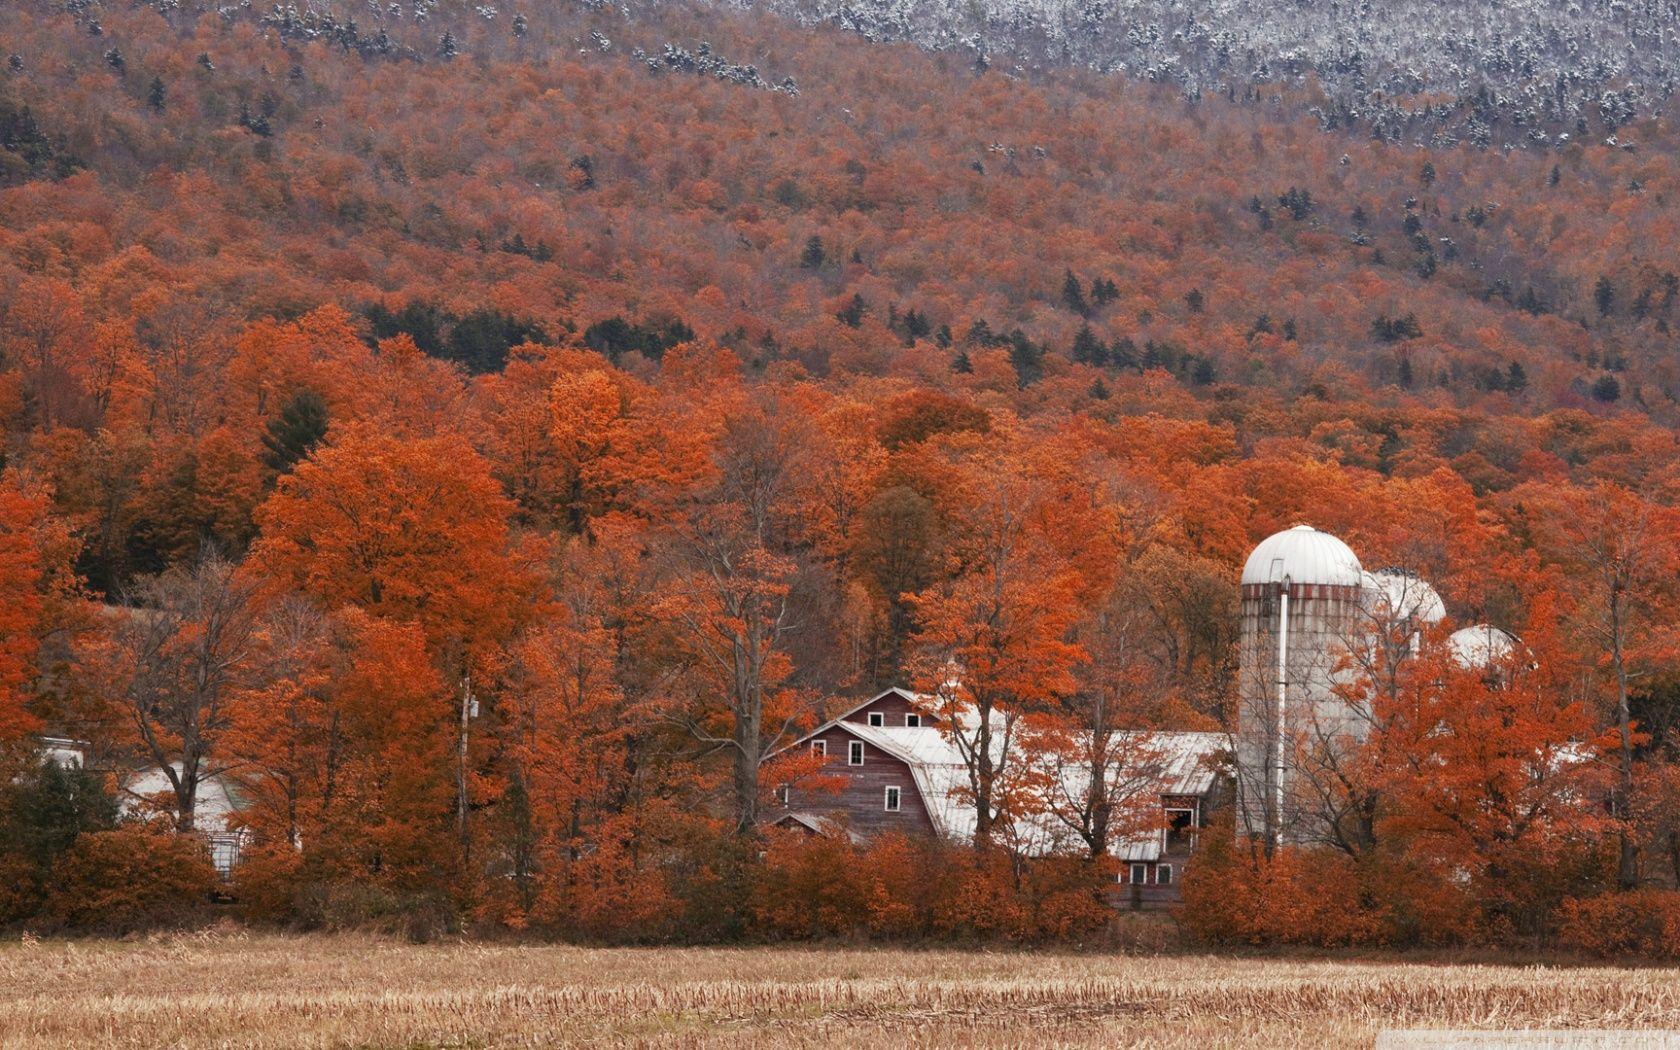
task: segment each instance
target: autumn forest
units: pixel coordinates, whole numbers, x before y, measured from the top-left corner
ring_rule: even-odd
[[[344,9],[18,0],[0,8],[0,875],[0,926],[122,932],[220,910],[257,925],[493,931],[612,943],[859,937],[1027,942],[1091,938],[1112,920],[1106,842],[1077,857],[1029,858],[982,833],[972,844],[782,834],[763,826],[779,784],[820,776],[788,743],[885,686],[937,692],[962,668],[967,700],[1030,726],[1035,747],[1124,728],[1232,732],[1237,714],[1238,572],[1258,540],[1304,521],[1439,589],[1449,618],[1406,665],[1376,667],[1350,687],[1378,724],[1323,803],[1349,831],[1328,845],[1260,851],[1216,825],[1185,883],[1180,924],[1205,943],[1510,947],[1680,957],[1680,219],[1680,127],[1653,115],[1542,147],[1419,146],[1324,122],[1312,82],[1190,98],[1167,83],[887,43],[714,4],[478,6],[443,0]],[[1486,621],[1522,638],[1517,682],[1452,666],[1447,630]],[[204,793],[225,783],[240,795],[241,863],[221,880],[197,835]],[[987,805],[1001,815],[1044,805],[1041,783],[1000,769],[985,771]],[[156,794],[122,799],[117,770],[160,769]],[[41,763],[42,739],[74,742],[80,768]]]

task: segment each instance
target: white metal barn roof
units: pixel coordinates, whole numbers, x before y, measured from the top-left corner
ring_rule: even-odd
[[[229,818],[242,807],[235,790],[226,778],[215,774],[200,783],[196,802],[195,825],[199,831],[211,836],[229,833]],[[158,766],[135,771],[123,779],[120,786],[124,797],[120,800],[123,811],[131,813],[139,810],[143,803],[160,798],[173,802],[167,795],[172,790],[168,775]],[[179,763],[171,763],[175,770],[179,772]]]
[[[939,727],[870,726],[853,722],[833,722],[887,754],[906,762],[937,833],[949,841],[971,841],[976,827],[976,809],[970,796],[968,769],[956,744]],[[1216,774],[1214,757],[1229,746],[1226,736],[1219,733],[1187,732],[1139,732],[1137,750],[1149,752],[1159,795],[1202,795],[1211,790]],[[1050,814],[1033,814],[1001,831],[1027,852],[1044,854],[1077,847],[1072,831]],[[1069,793],[1082,792],[1089,771],[1072,762],[1056,771]]]
[[[1303,524],[1272,535],[1257,545],[1245,563],[1241,579],[1243,585],[1277,583],[1287,579],[1296,584],[1326,584],[1357,587],[1362,583],[1363,570],[1358,558],[1348,546],[1335,536]]]

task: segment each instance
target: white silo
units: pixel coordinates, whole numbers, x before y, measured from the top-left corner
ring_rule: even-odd
[[[1290,768],[1298,739],[1308,731],[1335,734],[1339,725],[1352,722],[1350,711],[1334,690],[1336,666],[1361,612],[1363,569],[1351,549],[1338,538],[1306,525],[1298,525],[1263,540],[1250,555],[1242,571],[1237,762],[1240,820],[1248,834],[1263,835],[1269,847],[1310,837],[1310,829],[1300,826],[1300,808],[1292,801]]]
[[[1413,632],[1442,622],[1448,614],[1444,602],[1435,588],[1420,576],[1405,570],[1391,568],[1362,574],[1363,589],[1362,602],[1368,616],[1382,623],[1410,628]]]
[[[1512,634],[1500,628],[1487,624],[1478,624],[1458,629],[1447,639],[1450,655],[1458,665],[1468,670],[1487,670],[1505,662],[1517,648],[1518,641]]]

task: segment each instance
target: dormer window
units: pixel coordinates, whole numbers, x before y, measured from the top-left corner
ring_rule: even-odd
[[[880,712],[870,712],[868,715],[868,725],[875,727],[884,727],[884,713]]]
[[[906,727],[920,727],[922,723],[920,714],[913,713],[905,714],[905,723]]]

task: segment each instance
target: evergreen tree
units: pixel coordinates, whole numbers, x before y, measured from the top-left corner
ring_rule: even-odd
[[[310,390],[301,390],[292,396],[282,407],[278,416],[269,421],[261,438],[265,450],[263,462],[278,474],[285,474],[311,453],[324,437],[328,429],[329,415],[327,404],[321,396]]]
[[[1066,271],[1062,294],[1063,300],[1069,309],[1082,316],[1088,315],[1090,307],[1078,277],[1070,269]]]
[[[855,293],[848,302],[836,315],[838,320],[850,327],[855,328],[859,327],[866,312],[866,304],[859,293]]]
[[[1426,161],[1420,170],[1419,177],[1421,184],[1426,188],[1431,187],[1436,180],[1437,176],[1435,168],[1431,161]]]
[[[1044,356],[1044,349],[1030,340],[1021,331],[1017,330],[1011,333],[1010,348],[1010,361],[1017,374],[1018,384],[1023,389],[1042,378],[1042,368]]]
[[[1087,323],[1080,330],[1074,339],[1070,353],[1071,359],[1078,363],[1101,367],[1107,364],[1110,356],[1108,348],[1095,334]]]
[[[806,241],[801,255],[800,266],[805,269],[815,270],[821,268],[826,260],[826,254],[821,237],[813,233]]]
[[[153,77],[148,90],[147,103],[150,109],[158,113],[164,112],[166,105],[166,88],[160,77]]]
[[[65,766],[49,759],[0,790],[0,852],[25,856],[44,877],[53,860],[69,848],[81,833],[110,829],[117,824],[118,804],[105,789],[103,779],[78,765]]]
[[[963,374],[971,374],[973,371],[972,363],[966,351],[962,349],[953,359],[951,365],[951,369],[954,373]]]
[[[596,185],[593,161],[589,155],[583,155],[572,159],[571,168],[581,174],[576,184],[578,190],[586,190],[593,189]]]
[[[1505,388],[1512,393],[1519,393],[1526,389],[1527,383],[1526,372],[1520,362],[1512,361],[1507,370]]]
[[[1139,362],[1137,347],[1130,337],[1121,337],[1110,349],[1110,363],[1118,368],[1136,368]]]
[[[1593,295],[1600,317],[1608,317],[1614,304],[1615,290],[1607,276],[1601,275],[1596,282]]]
[[[437,53],[439,57],[445,60],[452,60],[458,53],[458,46],[452,32],[446,30],[439,43]]]
[[[1204,306],[1204,298],[1203,294],[1199,288],[1193,288],[1186,294],[1185,299],[1188,309],[1191,314],[1198,314],[1202,313]]]
[[[1617,401],[1621,395],[1621,387],[1618,381],[1613,375],[1604,374],[1592,385],[1592,394],[1598,401],[1609,404]]]

